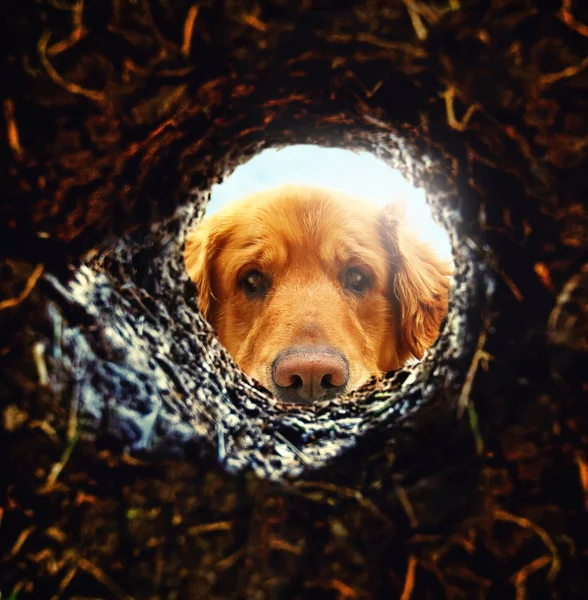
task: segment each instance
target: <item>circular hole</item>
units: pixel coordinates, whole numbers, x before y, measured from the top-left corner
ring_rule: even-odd
[[[448,234],[434,219],[423,189],[414,188],[401,173],[370,153],[308,145],[298,145],[264,151],[236,169],[222,184],[214,185],[203,220],[188,232],[184,256],[187,272],[199,290],[199,307],[241,369],[284,401],[305,404],[336,396],[325,391],[338,387],[340,397],[363,386],[375,375],[379,381],[388,373],[420,360],[436,339],[446,315],[453,262]],[[281,382],[274,376],[280,363]],[[343,369],[348,374],[344,379],[336,374]]]
[[[183,257],[185,238],[202,222],[205,204],[214,210],[219,187],[195,189],[173,216],[124,237],[94,257],[76,272],[61,301],[68,311],[74,306],[85,324],[80,328],[75,319],[60,332],[64,357],[90,378],[80,394],[80,409],[93,416],[83,424],[90,432],[113,435],[130,451],[170,454],[202,452],[212,454],[229,473],[251,470],[259,476],[278,480],[320,469],[355,446],[359,439],[389,439],[394,424],[416,420],[422,408],[445,397],[451,403],[465,374],[475,344],[479,310],[487,292],[477,259],[457,233],[461,224],[456,202],[440,204],[439,198],[451,198],[452,187],[443,187],[443,167],[438,163],[414,160],[397,141],[392,149],[383,142],[378,154],[390,157],[388,161],[427,193],[413,191],[397,172],[392,187],[419,195],[420,206],[431,205],[437,230],[449,232],[455,261],[455,273],[446,321],[439,339],[428,349],[422,359],[388,371],[360,386],[344,381],[345,395],[320,385],[332,367],[347,363],[352,373],[355,359],[337,346],[321,349],[316,358],[327,371],[315,374],[324,397],[300,404],[280,401],[230,355],[214,328],[202,316],[201,290],[188,278]],[[352,269],[334,276],[330,284],[352,303],[361,304],[373,282],[376,257],[359,275]],[[142,412],[130,396],[111,393],[139,380],[145,393]],[[360,172],[339,166],[339,184],[351,180],[361,185]],[[378,191],[374,177],[362,176],[367,188]],[[242,162],[236,151],[227,162],[231,167]],[[65,291],[56,287],[52,294],[56,299]],[[298,389],[305,387],[302,375],[298,374]],[[385,209],[385,197],[380,207],[374,204],[373,211]],[[133,428],[121,425],[127,419],[133,421]],[[373,155],[364,155],[364,160],[376,160]],[[271,187],[277,182],[265,181]]]

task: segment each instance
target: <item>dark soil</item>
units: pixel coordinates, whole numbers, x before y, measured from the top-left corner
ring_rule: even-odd
[[[586,409],[588,333],[588,211],[588,8],[579,2],[415,2],[290,0],[206,2],[14,2],[5,4],[0,229],[0,588],[1,598],[518,598],[585,598],[588,593],[588,413]],[[449,314],[441,337],[420,364],[399,371],[344,398],[306,408],[284,406],[238,370],[198,311],[196,291],[184,272],[181,253],[186,230],[200,218],[212,185],[260,150],[295,143],[311,143],[372,151],[426,190],[435,215],[450,233],[457,267]]]

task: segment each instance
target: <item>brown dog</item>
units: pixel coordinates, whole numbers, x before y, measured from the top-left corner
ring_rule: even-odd
[[[372,376],[399,368],[411,357],[421,358],[425,350],[434,342],[447,309],[450,268],[402,225],[403,209],[391,205],[383,209],[330,190],[306,186],[288,185],[235,202],[201,223],[188,236],[184,257],[188,274],[197,286],[201,313],[216,329],[220,339],[242,369],[284,401],[301,402],[333,397],[360,386]]]

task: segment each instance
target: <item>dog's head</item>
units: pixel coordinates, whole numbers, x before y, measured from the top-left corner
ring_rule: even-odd
[[[411,355],[419,359],[436,338],[447,309],[449,267],[403,225],[403,211],[393,204],[383,209],[329,190],[299,186],[286,186],[236,202],[200,224],[188,236],[185,252],[186,271],[197,286],[200,311],[216,329],[220,339],[242,369],[285,401],[306,401],[335,396],[366,382],[369,378],[399,368]]]

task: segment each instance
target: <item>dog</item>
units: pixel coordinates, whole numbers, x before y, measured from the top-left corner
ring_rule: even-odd
[[[199,308],[240,368],[286,403],[306,403],[340,396],[387,372],[395,370],[412,358],[420,359],[436,339],[447,309],[451,267],[404,225],[404,208],[395,202],[383,208],[336,191],[305,185],[286,185],[238,200],[197,225],[187,236],[184,257],[187,273],[197,286]]]

